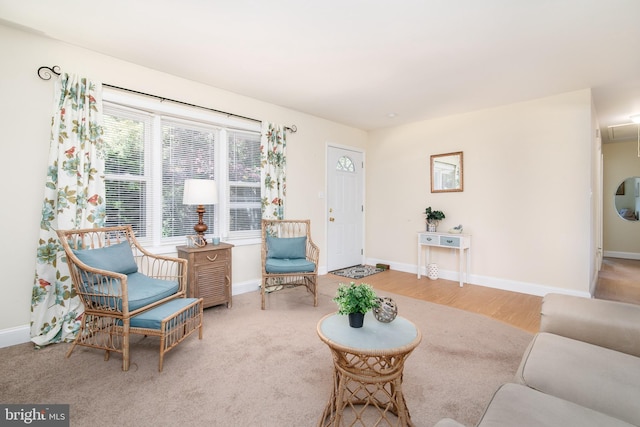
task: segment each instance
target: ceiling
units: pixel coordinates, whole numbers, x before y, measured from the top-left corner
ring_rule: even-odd
[[[591,87],[604,142],[608,140],[607,126],[628,123],[630,115],[640,113],[640,0],[316,0],[112,0],[91,8],[86,0],[0,0],[0,23],[33,32],[157,70],[362,129],[369,130],[507,104]],[[41,64],[65,66],[63,57],[57,64]]]

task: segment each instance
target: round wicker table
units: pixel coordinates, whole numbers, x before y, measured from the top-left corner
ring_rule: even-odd
[[[351,328],[348,323],[348,316],[331,314],[324,317],[318,322],[317,332],[321,340],[327,344],[332,353],[334,364],[333,381],[333,389],[318,426],[388,425],[393,426],[413,426],[402,390],[402,379],[405,360],[422,339],[421,333],[413,323],[398,315],[393,322],[387,323],[378,322],[370,312],[365,315],[364,327],[360,328]]]

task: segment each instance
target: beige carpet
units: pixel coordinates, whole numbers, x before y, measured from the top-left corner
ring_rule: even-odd
[[[260,296],[258,292],[235,296],[232,310],[221,307],[206,309],[204,338],[201,342],[194,335],[166,355],[162,374],[157,371],[157,339],[135,337],[131,350],[132,364],[130,372],[121,372],[121,357],[115,354],[105,363],[102,352],[78,347],[68,360],[64,356],[69,344],[59,344],[35,351],[29,343],[0,350],[0,403],[69,403],[71,426],[296,426],[315,426],[321,415],[332,385],[332,363],[329,350],[317,337],[316,324],[325,314],[336,311],[332,299],[336,287],[332,284],[321,287],[318,308],[312,307],[312,297],[302,288],[284,290],[267,296],[267,310],[260,311]],[[469,426],[476,423],[493,393],[501,383],[511,380],[525,348],[532,336],[528,333],[482,316],[405,297],[384,293],[397,301],[400,315],[412,320],[423,332],[423,341],[407,360],[404,375],[404,393],[415,426],[431,426],[442,417],[452,417]]]

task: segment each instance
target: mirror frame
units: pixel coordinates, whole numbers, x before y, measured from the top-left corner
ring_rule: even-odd
[[[463,192],[464,184],[463,151],[458,152],[454,152],[448,153],[443,154],[431,155],[430,159],[431,171],[431,193],[459,192]],[[460,170],[459,173],[459,184],[457,187],[449,189],[437,188],[435,187],[436,179],[436,171],[435,164],[437,159],[450,156],[457,156]]]

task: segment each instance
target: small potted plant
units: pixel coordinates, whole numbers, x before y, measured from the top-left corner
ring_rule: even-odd
[[[369,284],[363,283],[356,285],[355,281],[347,285],[341,283],[337,289],[337,293],[333,301],[337,303],[339,315],[349,315],[349,325],[356,328],[362,327],[365,313],[373,308],[378,306],[378,298],[373,288]]]
[[[433,210],[429,206],[425,211],[427,226],[427,232],[436,232],[440,221],[445,218],[445,214],[441,211],[437,210]]]

